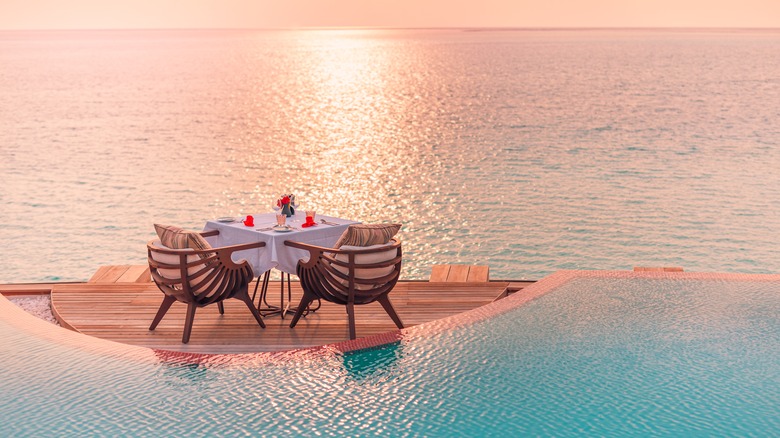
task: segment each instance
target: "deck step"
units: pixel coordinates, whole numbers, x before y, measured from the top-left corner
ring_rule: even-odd
[[[90,283],[143,283],[150,282],[151,278],[148,265],[106,265],[99,268],[88,281]]]
[[[40,295],[46,295],[50,293],[53,285],[58,283],[29,283],[27,284],[6,284],[0,285],[0,294],[7,296],[17,296]]]
[[[429,282],[489,282],[489,267],[485,265],[471,265],[453,264],[451,265],[433,265],[431,274],[429,278]]]

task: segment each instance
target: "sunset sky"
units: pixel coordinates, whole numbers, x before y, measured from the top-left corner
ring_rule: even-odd
[[[311,27],[780,27],[780,0],[455,0],[163,0],[0,0],[0,29],[92,29],[115,28],[288,28]]]

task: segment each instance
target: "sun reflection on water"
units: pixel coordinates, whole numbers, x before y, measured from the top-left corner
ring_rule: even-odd
[[[267,111],[250,138],[233,139],[238,143],[250,142],[252,153],[247,159],[255,165],[260,182],[237,195],[226,189],[222,194],[238,202],[245,213],[259,205],[261,209],[272,203],[278,193],[295,192],[304,208],[313,208],[325,214],[370,222],[397,222],[405,224],[402,231],[421,227],[416,221],[423,212],[436,210],[449,204],[442,200],[442,191],[430,161],[430,152],[437,146],[430,134],[435,131],[435,121],[426,121],[428,109],[419,104],[419,97],[407,92],[411,88],[406,79],[417,80],[408,73],[408,60],[396,51],[349,31],[301,32],[289,41],[290,49],[307,53],[306,62],[286,66],[295,69],[289,76],[295,77],[298,98],[294,105],[268,106],[278,111]],[[262,111],[265,94],[261,91],[243,96],[243,106]],[[226,167],[225,172],[235,177],[235,172]],[[237,147],[234,151],[240,154],[246,147]],[[248,178],[240,185],[245,188],[250,182]],[[219,208],[228,207],[228,203],[219,202]],[[228,161],[234,163],[243,158],[236,157]],[[243,177],[254,177],[253,171]]]
[[[694,37],[645,31],[553,32],[465,32],[457,30],[325,30],[321,31],[165,31],[116,33],[108,40],[95,33],[72,39],[0,40],[3,64],[0,129],[7,137],[0,151],[0,174],[8,179],[0,198],[0,230],[8,253],[29,255],[9,261],[2,274],[6,282],[87,280],[101,264],[146,264],[145,242],[154,236],[153,223],[166,223],[199,230],[211,218],[268,212],[279,193],[297,193],[303,208],[366,222],[399,222],[404,246],[403,278],[427,278],[433,263],[488,264],[493,278],[540,278],[558,269],[630,268],[635,265],[678,265],[693,270],[776,272],[779,222],[778,143],[771,106],[757,104],[776,94],[775,35],[735,33]],[[711,70],[711,59],[723,68]]]

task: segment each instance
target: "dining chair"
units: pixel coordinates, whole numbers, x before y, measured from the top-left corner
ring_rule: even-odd
[[[388,243],[364,247],[352,246],[343,246],[339,248],[326,248],[293,241],[285,241],[285,245],[309,251],[309,258],[299,260],[296,271],[303,291],[303,296],[290,325],[291,329],[295,326],[308,305],[317,298],[330,302],[346,306],[350,339],[356,339],[354,306],[367,304],[378,301],[399,329],[404,327],[388,297],[398,280],[400,273],[402,258],[402,246],[399,240],[392,239]]]
[[[182,341],[188,344],[192,328],[196,309],[217,303],[220,314],[224,314],[223,300],[235,298],[244,302],[260,326],[266,328],[262,318],[249,296],[248,285],[254,277],[253,269],[245,259],[235,263],[232,259],[232,254],[236,252],[265,246],[264,242],[249,243],[216,248],[198,249],[187,248],[175,249],[164,246],[158,239],[147,243],[148,259],[152,279],[165,296],[149,329],[154,330],[175,301],[188,304]],[[201,235],[213,235],[219,233],[212,231]]]

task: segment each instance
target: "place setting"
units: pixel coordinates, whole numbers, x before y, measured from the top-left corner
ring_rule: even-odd
[[[323,224],[330,226],[334,226],[343,225],[323,219],[316,221],[316,211],[312,209],[305,211],[305,218],[302,222],[300,218],[301,215],[300,204],[294,194],[285,194],[278,198],[271,206],[275,213],[269,214],[262,214],[257,216],[259,223],[255,222],[256,216],[250,215],[237,217],[231,216],[219,217],[213,220],[221,224],[254,228],[255,231],[264,232],[287,233],[317,226]],[[271,223],[265,222],[269,219],[273,219]],[[296,215],[296,208],[298,211]]]
[[[251,214],[243,217],[221,217],[214,219],[218,222],[224,224],[228,224],[243,225],[247,227],[254,227],[254,218]]]
[[[276,224],[268,228],[258,229],[258,231],[267,231],[269,230],[282,233],[293,231],[300,231],[300,229],[287,221],[296,222],[296,216],[295,209],[301,206],[294,194],[290,194],[281,196],[272,207],[275,212]],[[317,225],[315,220],[316,214],[316,210],[305,210],[305,221],[299,226],[302,228],[309,228]]]
[[[265,213],[218,217],[208,221],[208,228],[218,228],[223,231],[220,241],[239,241],[246,231],[253,231],[263,235],[262,239],[275,239],[280,238],[289,240],[289,233],[298,233],[302,232],[314,239],[335,234],[344,229],[354,221],[333,217],[319,215],[315,208],[302,208],[299,197],[292,193],[286,193],[274,198],[270,206],[273,211]],[[301,235],[295,234],[294,239],[299,240]]]

